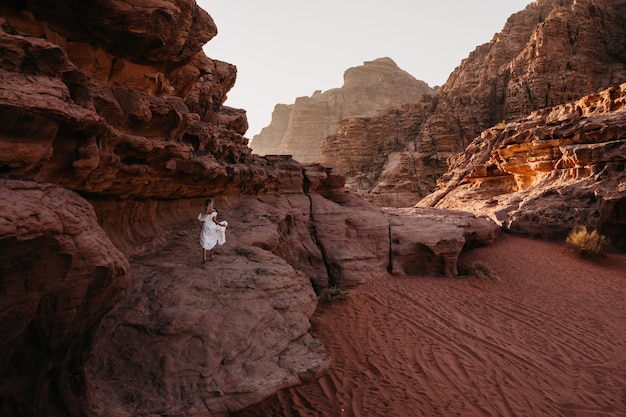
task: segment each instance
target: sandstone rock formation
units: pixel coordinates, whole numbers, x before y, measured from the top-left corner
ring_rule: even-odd
[[[427,196],[431,191],[431,183],[436,181],[442,168],[445,164],[445,158],[453,149],[439,157],[437,148],[434,156],[425,161],[416,159],[414,154],[406,152],[407,141],[416,137],[419,126],[425,123],[436,102],[433,97],[426,95],[417,104],[407,104],[374,117],[345,119],[339,122],[337,132],[323,139],[321,163],[333,168],[333,171],[346,177],[346,188],[365,197],[376,205],[406,207],[415,203],[416,196]],[[372,192],[375,187],[376,193]]]
[[[500,229],[493,227],[494,223],[484,218],[478,218],[466,212],[440,210],[429,208],[387,208],[383,210],[390,221],[391,258],[390,272],[411,275],[423,275],[455,277],[459,275],[458,266],[458,254],[473,247],[482,246],[487,242],[493,242]],[[447,236],[443,241],[441,236]]]
[[[434,92],[426,83],[418,80],[398,67],[391,58],[380,58],[375,60],[366,62],[361,66],[348,69],[344,74],[344,83],[342,87],[322,92],[318,91],[309,97],[298,97],[293,105],[280,104],[275,107],[271,123],[252,139],[250,145],[254,152],[261,155],[274,154],[288,154],[301,163],[319,162],[322,139],[336,130],[338,121],[353,117],[370,117],[381,111],[407,103],[416,102],[422,95]]]
[[[479,46],[458,66],[428,105],[423,103],[388,112],[378,117],[342,121],[338,130],[323,141],[321,161],[338,170],[348,158],[359,162],[344,169],[349,189],[359,192],[378,205],[399,206],[411,205],[436,188],[436,179],[447,170],[446,159],[465,148],[480,132],[501,122],[520,118],[535,110],[569,102],[586,95],[626,81],[626,8],[623,0],[582,1],[578,0],[538,0],[509,18],[503,29],[489,43]],[[389,154],[381,170],[379,149]]]
[[[439,190],[420,201],[419,205],[471,210],[482,215],[487,214],[506,229],[547,239],[564,239],[568,232],[578,226],[586,226],[600,231],[611,238],[616,247],[626,249],[626,107],[626,84],[584,97],[572,103],[536,111],[524,118],[485,131],[468,146],[467,150],[452,159],[450,171],[442,178]]]
[[[81,403],[84,399],[85,378],[83,371],[83,355],[93,342],[92,332],[103,316],[123,295],[128,285],[129,264],[125,257],[116,249],[96,222],[95,212],[88,202],[74,193],[58,186],[22,181],[0,179],[0,324],[0,413],[4,416],[49,415],[80,415]],[[58,408],[64,409],[66,414],[59,412]]]
[[[87,380],[91,381],[89,415],[93,416],[159,414],[188,415],[224,415],[260,401],[279,389],[311,380],[327,370],[330,360],[319,343],[308,335],[309,318],[316,306],[314,288],[331,285],[348,289],[367,279],[380,278],[393,262],[395,274],[456,274],[456,260],[463,247],[492,242],[498,228],[493,222],[464,213],[451,214],[439,209],[413,209],[422,215],[412,224],[420,230],[404,226],[413,216],[409,213],[385,214],[352,195],[330,189],[322,193],[216,197],[220,218],[229,220],[226,245],[218,247],[213,261],[201,265],[197,243],[199,226],[192,220],[203,201],[161,202],[158,210],[183,220],[167,234],[166,246],[133,258],[134,279],[129,294],[106,318],[96,334],[96,344],[86,365]]]
[[[345,191],[343,177],[320,165],[303,165],[286,156],[253,156],[243,135],[247,125],[244,111],[223,106],[226,94],[236,80],[235,66],[206,58],[200,47],[217,32],[211,18],[191,0],[141,1],[37,1],[4,3],[0,8],[0,216],[0,375],[0,414],[15,416],[56,416],[225,415],[260,400],[278,390],[321,375],[330,362],[320,343],[309,336],[309,319],[316,307],[316,295],[331,286],[350,288],[365,280],[378,278],[392,269],[391,235],[394,227],[381,210]],[[216,260],[201,266],[195,217],[205,197],[214,196],[220,215],[230,221],[227,245],[219,248]],[[426,262],[410,268],[405,245],[400,273],[436,273]],[[425,236],[417,248],[433,245],[432,253],[447,236]],[[450,266],[440,273],[454,273],[452,251],[445,251]]]

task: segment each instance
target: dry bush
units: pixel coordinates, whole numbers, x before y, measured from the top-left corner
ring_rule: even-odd
[[[343,300],[347,297],[348,293],[344,291],[337,287],[330,287],[323,292],[318,298],[321,301],[325,302],[329,302],[337,300]]]
[[[609,239],[595,230],[589,232],[585,226],[571,230],[565,241],[569,247],[581,256],[585,257],[594,258],[605,256],[607,247],[610,243]]]
[[[496,282],[500,282],[500,278],[496,275],[488,265],[482,262],[478,261],[468,266],[464,266],[460,267],[460,272],[464,275],[473,276],[481,280]]]

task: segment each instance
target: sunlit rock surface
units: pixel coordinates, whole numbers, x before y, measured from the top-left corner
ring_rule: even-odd
[[[275,107],[271,123],[258,134],[254,136],[250,144],[255,153],[262,155],[273,154],[286,154],[303,163],[320,162],[322,139],[336,130],[338,121],[348,118],[372,116],[384,110],[417,101],[422,95],[434,93],[426,83],[415,78],[399,68],[391,58],[380,58],[375,60],[366,62],[361,66],[350,68],[344,72],[344,86],[325,91],[316,91],[311,97],[300,97],[291,105],[279,104]]]
[[[623,0],[580,1],[576,0],[538,0],[509,18],[501,32],[496,34],[490,42],[479,46],[451,73],[446,83],[427,101],[395,109],[372,118],[341,120],[338,130],[324,139],[321,160],[346,175],[346,186],[380,206],[411,206],[436,189],[436,181],[448,168],[447,159],[464,149],[484,130],[504,122],[524,117],[536,110],[576,101],[580,98],[626,81],[626,10]]]
[[[616,247],[625,248],[626,214],[626,84],[617,87],[584,97],[573,103],[537,111],[522,119],[487,130],[472,142],[466,151],[451,159],[451,170],[440,180],[440,189],[422,200],[418,205],[462,209],[488,215],[505,228],[515,232],[550,239],[563,239],[571,229],[581,226],[597,229],[611,238]]]

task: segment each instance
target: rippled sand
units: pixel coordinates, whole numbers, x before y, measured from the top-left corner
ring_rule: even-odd
[[[244,416],[569,416],[591,417],[626,415],[626,254],[611,254],[600,262],[580,259],[562,245],[503,234],[493,245],[463,254],[461,261],[465,265],[479,261],[487,265],[501,281],[495,282],[473,278],[455,279],[412,277],[388,277],[366,283],[350,293],[346,300],[322,305],[313,320],[313,334],[324,342],[334,361],[330,372],[319,380],[306,386],[282,391],[265,402],[237,415]]]

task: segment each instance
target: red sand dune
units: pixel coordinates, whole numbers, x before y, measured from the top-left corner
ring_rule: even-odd
[[[265,402],[238,414],[244,416],[576,416],[584,417],[626,416],[626,254],[612,254],[600,261],[582,260],[562,245],[503,234],[494,244],[463,254],[461,263],[484,262],[500,278],[500,282],[483,281],[476,278],[455,279],[408,277],[389,277],[362,285],[344,300],[322,305],[313,319],[313,334],[324,342],[333,359],[332,368],[326,376],[307,386],[282,391]]]

